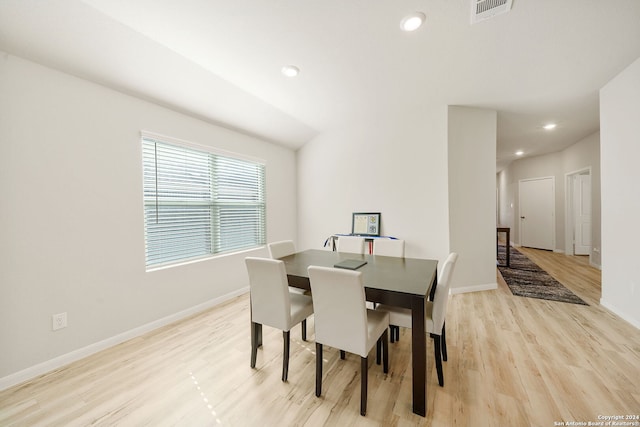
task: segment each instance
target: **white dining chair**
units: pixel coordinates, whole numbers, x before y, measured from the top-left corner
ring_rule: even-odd
[[[383,372],[388,373],[388,333],[389,317],[386,312],[367,309],[365,305],[365,293],[361,272],[357,271],[326,267],[310,266],[308,270],[314,303],[314,314],[316,349],[316,396],[321,396],[322,382],[323,344],[339,349],[343,359],[345,351],[361,356],[361,415],[366,415],[368,371],[368,354],[377,343],[377,363],[380,364],[380,353],[382,353]]]
[[[389,256],[398,257],[404,257],[405,249],[405,241],[401,239],[375,238],[373,244],[373,255]]]
[[[282,241],[274,242],[267,244],[270,256],[273,259],[279,259],[286,256],[294,254],[296,251],[294,242],[291,240],[286,240]],[[309,292],[302,289],[290,286],[289,289],[292,292],[309,295]]]
[[[337,252],[364,254],[365,240],[363,237],[353,236],[340,236],[337,241]]]
[[[434,353],[439,385],[444,387],[444,382],[442,364],[442,360],[447,361],[447,357],[445,327],[445,320],[451,283],[450,279],[458,257],[458,253],[451,253],[447,258],[441,270],[435,292],[433,301],[427,301],[425,308],[425,324],[426,330],[433,339],[434,345]],[[411,329],[412,321],[411,311],[408,309],[380,304],[375,309],[389,313],[390,317],[389,319],[390,325],[394,325]]]
[[[266,325],[283,331],[283,354],[282,381],[287,381],[290,349],[290,329],[298,323],[302,323],[302,339],[306,342],[306,320],[313,312],[313,303],[311,297],[289,290],[285,267],[283,261],[264,258],[246,257],[245,262],[249,274],[250,288],[251,322],[251,368],[255,368],[257,356],[257,350],[262,344],[262,325]]]
[[[268,244],[268,248],[271,259],[278,259],[290,255],[294,254],[296,252],[294,242],[291,240],[286,240],[282,241],[274,242]]]

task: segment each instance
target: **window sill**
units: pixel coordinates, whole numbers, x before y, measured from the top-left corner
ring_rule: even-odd
[[[168,269],[172,268],[179,267],[201,262],[215,260],[228,257],[235,256],[257,251],[266,248],[266,245],[261,245],[250,248],[237,251],[221,253],[213,255],[209,255],[193,259],[171,263],[154,266],[146,268],[145,272],[149,273]]]

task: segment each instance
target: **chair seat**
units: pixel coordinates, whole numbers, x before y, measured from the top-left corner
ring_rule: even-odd
[[[411,310],[409,309],[381,304],[377,304],[376,310],[384,311],[389,313],[389,324],[406,328],[412,328],[412,319]],[[425,304],[425,328],[426,332],[431,333],[440,334],[440,331],[434,331],[434,326],[432,318],[433,303],[428,300]]]
[[[368,331],[367,344],[367,348],[370,349],[375,345],[379,338],[388,327],[389,323],[387,314],[383,312],[379,312],[375,310],[367,309],[367,321]],[[362,354],[359,356],[365,357],[368,355],[366,354]]]
[[[297,292],[290,292],[291,314],[291,326],[296,325],[313,314],[313,310],[312,297],[310,296],[301,294]]]

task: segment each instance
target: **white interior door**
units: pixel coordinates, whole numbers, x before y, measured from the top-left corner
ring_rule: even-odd
[[[577,255],[589,255],[591,247],[591,176],[587,174],[573,176],[573,184],[574,228],[574,253]]]
[[[555,183],[553,177],[536,179],[522,180],[519,183],[520,236],[521,246],[550,250],[555,249]]]

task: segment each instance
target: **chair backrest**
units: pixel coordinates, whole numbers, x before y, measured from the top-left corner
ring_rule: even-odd
[[[249,275],[251,307],[251,317],[252,321],[286,331],[291,328],[291,307],[289,290],[285,267],[283,261],[264,258],[246,257],[245,261]]]
[[[374,240],[373,251],[373,255],[377,255],[399,257],[404,257],[404,253],[405,241],[401,239],[395,239],[377,238]]]
[[[268,244],[269,254],[270,252],[270,257],[274,259],[278,259],[295,253],[295,246],[293,240],[284,240],[286,241],[273,242]]]
[[[445,319],[449,296],[451,282],[450,279],[458,257],[457,253],[453,252],[447,257],[440,273],[434,297],[432,313],[432,318],[434,325],[434,333],[439,333],[442,329]]]
[[[314,308],[315,341],[319,343],[366,357],[368,329],[365,292],[361,272],[343,269],[314,266],[308,268]]]
[[[337,243],[337,252],[343,252],[364,254],[364,246],[365,240],[363,237],[351,236],[339,236]]]

